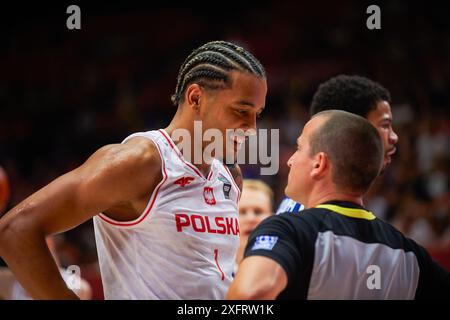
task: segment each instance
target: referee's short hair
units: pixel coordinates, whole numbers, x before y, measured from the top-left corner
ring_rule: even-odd
[[[348,191],[365,193],[369,188],[373,181],[378,175],[382,166],[384,150],[382,142],[378,132],[365,118],[342,110],[326,110],[318,113],[312,117],[323,116],[327,118],[323,124],[313,132],[310,139],[311,152],[313,156],[319,152],[323,152],[327,154],[331,162],[333,183],[341,189]]]

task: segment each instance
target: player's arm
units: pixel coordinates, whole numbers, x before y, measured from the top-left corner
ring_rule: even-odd
[[[161,179],[161,161],[155,145],[145,138],[135,138],[124,144],[105,146],[97,151],[80,167],[58,178],[23,201],[7,213],[0,221],[0,254],[23,286],[33,298],[42,299],[76,298],[75,294],[67,288],[45,242],[47,236],[74,228],[101,212],[116,207],[129,207],[130,216],[110,216],[118,220],[137,218],[138,212],[134,205],[151,194],[155,186]]]
[[[239,265],[237,274],[235,279],[231,285],[226,299],[274,299],[287,287],[289,283],[298,273],[303,271],[302,256],[301,249],[297,244],[297,232],[288,216],[278,215],[269,217],[260,223],[251,234],[246,247],[243,261]]]
[[[283,268],[275,261],[267,257],[261,256],[250,256],[243,260],[240,265],[235,279],[231,285],[226,298],[234,300],[250,300],[254,299],[263,300],[275,299],[286,286],[288,281],[287,275]]]

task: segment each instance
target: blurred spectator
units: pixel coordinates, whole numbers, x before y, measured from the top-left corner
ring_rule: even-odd
[[[236,260],[237,266],[243,258],[244,251],[250,234],[261,221],[274,214],[273,203],[273,192],[269,186],[260,180],[248,179],[243,179],[243,189],[239,204],[239,214],[240,236],[240,244]]]

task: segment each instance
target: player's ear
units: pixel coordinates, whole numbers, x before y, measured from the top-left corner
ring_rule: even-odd
[[[194,84],[189,85],[186,90],[185,97],[185,102],[186,100],[188,106],[194,110],[196,112],[198,112],[200,108],[200,104],[202,97],[203,91],[200,85],[194,83]]]
[[[329,159],[326,153],[322,152],[318,152],[314,157],[313,162],[313,167],[311,171],[311,177],[315,178],[319,178],[323,176],[328,169],[329,167]]]

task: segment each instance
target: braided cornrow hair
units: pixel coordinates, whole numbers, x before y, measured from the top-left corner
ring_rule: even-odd
[[[260,62],[250,53],[243,48],[231,43],[223,41],[214,41],[205,44],[193,51],[186,59],[181,66],[179,71],[175,93],[171,97],[172,102],[176,106],[183,102],[185,90],[189,84],[196,82],[208,88],[215,89],[230,85],[229,72],[233,70],[244,71],[262,78],[266,77],[264,69]]]

